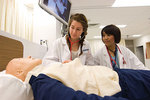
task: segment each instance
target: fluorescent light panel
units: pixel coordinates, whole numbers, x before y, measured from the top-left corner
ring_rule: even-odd
[[[114,5],[113,3],[112,7],[127,7],[140,6],[150,6],[150,0],[115,0]]]
[[[97,39],[101,39],[101,36],[94,36],[93,38]]]
[[[132,35],[132,37],[140,37],[142,35]]]
[[[128,25],[115,25],[120,28],[124,28]],[[104,28],[105,26],[106,25],[102,25],[98,28]]]

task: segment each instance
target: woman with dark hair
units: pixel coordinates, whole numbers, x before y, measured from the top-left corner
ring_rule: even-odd
[[[137,69],[149,69],[147,68],[146,68],[142,62],[127,48],[123,46],[118,45],[119,41],[120,43],[121,38],[121,34],[120,30],[117,26],[110,24],[112,25],[108,25],[103,28],[101,32],[102,40],[105,45],[105,46],[101,48],[101,49],[97,51],[94,57],[95,64],[100,65],[106,66],[111,68],[114,69],[115,67],[120,68]]]
[[[49,51],[48,51],[43,60],[43,65],[45,65],[49,64],[53,62],[60,62],[65,63],[70,62],[70,61],[75,59],[75,58],[79,57],[82,63],[83,64],[88,65],[92,65],[94,64],[93,57],[91,53],[89,43],[85,40],[85,36],[87,35],[88,22],[85,16],[82,14],[81,14],[78,13],[71,16],[70,19],[68,26],[68,34],[65,35],[65,36],[58,39],[54,42],[53,47],[50,47]]]

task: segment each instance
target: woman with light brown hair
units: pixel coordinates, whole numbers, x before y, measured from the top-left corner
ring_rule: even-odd
[[[79,57],[82,63],[82,64],[87,65],[93,65],[94,63],[90,48],[88,41],[85,40],[85,38],[87,34],[88,22],[84,14],[76,13],[70,17],[70,20],[68,26],[68,34],[67,34],[63,37],[60,38],[55,41],[52,48],[51,46],[49,50],[43,59],[43,64],[45,65],[49,64],[53,62],[57,62],[66,63],[71,61],[78,57]]]

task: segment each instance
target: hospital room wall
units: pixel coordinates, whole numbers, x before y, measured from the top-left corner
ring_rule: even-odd
[[[33,30],[33,42],[35,42],[39,44],[40,44],[40,41],[43,40],[43,41],[47,40],[48,45],[51,45],[53,41],[57,38],[61,37],[61,23],[57,20],[56,19],[56,18],[51,15],[43,10],[43,9],[40,8],[39,5],[36,5],[34,8],[34,17],[33,21],[34,19]],[[47,44],[42,44],[45,45]]]
[[[144,56],[145,64],[146,67],[150,68],[150,59],[146,59],[146,42],[150,42],[150,33],[147,34],[141,37],[134,40],[134,45],[135,53],[136,55],[136,47],[143,46],[144,51],[143,49],[144,52]]]
[[[96,51],[100,49],[104,46],[104,43],[103,43],[101,38],[97,38],[99,39],[87,39],[88,43],[89,42],[91,48],[91,52],[94,56],[95,55]],[[125,39],[121,39],[120,43],[118,44],[121,45],[126,46],[125,41]]]

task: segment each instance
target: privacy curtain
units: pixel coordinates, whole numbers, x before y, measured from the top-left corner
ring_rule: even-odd
[[[24,2],[26,0],[0,0],[0,30],[13,34],[14,34],[25,39],[30,40],[32,41],[33,29],[33,8],[28,7]]]

